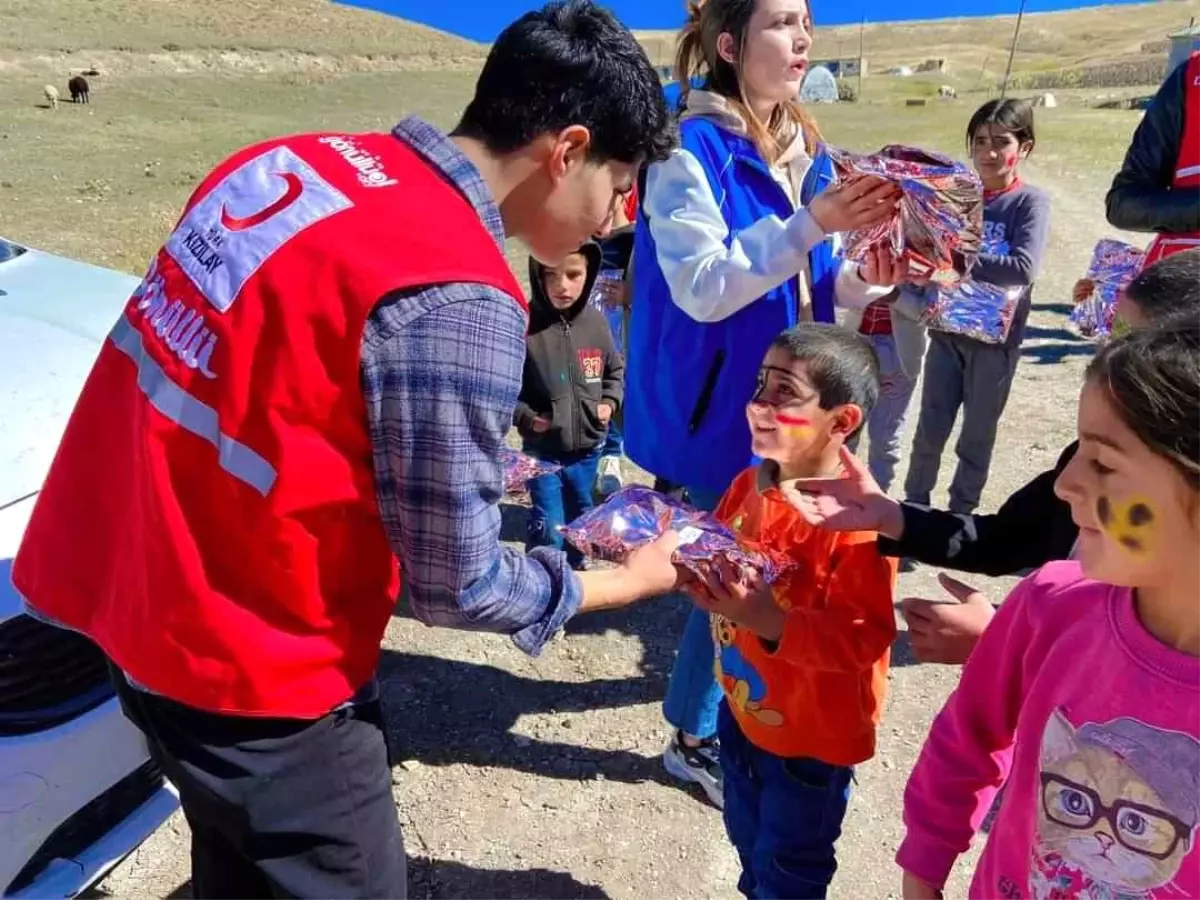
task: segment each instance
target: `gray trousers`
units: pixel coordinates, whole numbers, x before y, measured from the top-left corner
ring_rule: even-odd
[[[976,509],[987,480],[1000,417],[1006,407],[1021,348],[987,344],[958,335],[934,332],[926,355],[920,411],[905,486],[906,499],[913,503],[930,506],[930,495],[936,484],[942,453],[952,431],[961,405],[963,412],[963,421],[956,449],[958,464],[949,491],[951,512],[970,513]]]
[[[901,455],[901,433],[904,427],[911,399],[916,386],[916,378],[906,374],[901,364],[894,338],[890,335],[870,335],[865,337],[872,343],[880,363],[880,390],[879,397],[862,428],[847,444],[852,451],[857,453],[859,443],[865,431],[869,439],[868,468],[872,475],[885,493],[890,490]]]

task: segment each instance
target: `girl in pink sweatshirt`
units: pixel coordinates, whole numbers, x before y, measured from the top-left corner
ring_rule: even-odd
[[[905,898],[937,898],[957,856],[966,851],[1002,784],[1005,793],[969,891],[976,898],[1184,899],[1200,897],[1200,565],[1200,323],[1189,317],[1112,342],[1089,365],[1078,411],[1079,452],[1057,479],[1056,493],[1070,504],[1080,535],[1074,561],[1051,563],[1014,589],[968,660],[960,684],[935,721],[905,792],[904,814],[907,835],[898,852]]]

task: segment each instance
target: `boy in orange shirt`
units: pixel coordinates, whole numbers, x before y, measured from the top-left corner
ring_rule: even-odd
[[[872,757],[886,688],[890,648],[896,632],[893,604],[896,562],[877,553],[875,532],[834,532],[810,526],[783,495],[792,479],[834,475],[839,469],[843,444],[859,430],[879,394],[879,366],[873,350],[859,335],[832,325],[800,324],[777,337],[759,370],[757,391],[746,408],[756,456],[765,462],[740,474],[723,497],[715,515],[744,539],[787,555],[798,564],[771,586],[725,562],[715,562],[689,587],[696,603],[712,613],[717,678],[726,691],[719,718],[726,828],[743,864],[738,889],[748,898],[824,898],[836,868],[834,848],[847,807],[854,766]]]

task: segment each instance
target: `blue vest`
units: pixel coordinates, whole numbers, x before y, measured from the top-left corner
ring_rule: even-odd
[[[723,493],[738,473],[753,463],[745,408],[755,390],[757,372],[773,339],[798,322],[799,292],[796,279],[790,279],[725,320],[708,324],[696,322],[674,304],[657,260],[656,246],[641,210],[635,239],[624,417],[626,454],[640,467],[675,484]],[[681,145],[704,167],[714,197],[719,200],[731,237],[770,213],[786,220],[794,211],[792,203],[750,140],[729,132],[706,118],[694,117],[681,122]],[[839,265],[828,239],[810,251],[812,312],[815,321],[834,322],[834,290]],[[819,153],[804,181],[801,199],[804,206],[835,179],[831,160]]]

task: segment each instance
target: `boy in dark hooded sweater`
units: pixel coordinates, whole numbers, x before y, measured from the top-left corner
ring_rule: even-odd
[[[587,303],[602,262],[600,246],[589,242],[554,268],[530,259],[530,323],[522,387],[513,419],[529,455],[563,465],[561,470],[529,482],[532,505],[526,547],[549,546],[564,547],[558,528],[593,507],[592,489],[609,425],[623,398],[624,359],[616,348],[604,314]],[[572,566],[583,567],[583,556],[567,547]]]

